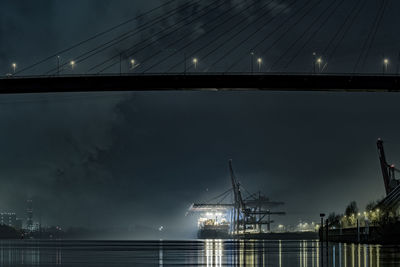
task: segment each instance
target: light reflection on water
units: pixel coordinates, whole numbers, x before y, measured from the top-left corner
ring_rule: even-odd
[[[400,246],[363,245],[330,243],[327,255],[325,243],[323,250],[319,241],[243,241],[201,240],[199,241],[0,241],[0,267],[13,266],[137,266],[271,266],[285,267],[289,266],[304,267],[373,267],[400,266]],[[321,258],[324,262],[322,265]]]

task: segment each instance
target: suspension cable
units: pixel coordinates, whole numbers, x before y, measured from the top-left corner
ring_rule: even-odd
[[[96,39],[104,35],[114,31],[119,28],[139,19],[144,17],[165,7],[174,2],[178,0],[170,0],[165,3],[147,11],[139,15],[129,19],[121,23],[111,27],[84,40],[77,43],[52,55],[47,57],[16,72],[15,74],[19,74],[35,67],[45,62],[58,56],[82,45],[86,43]]]
[[[223,37],[229,32],[230,32],[243,23],[249,18],[245,17],[243,18],[233,25],[231,27],[226,33],[220,35],[211,42],[211,43],[215,43]],[[202,47],[191,53],[192,54],[188,57],[192,57],[192,56],[197,54],[200,51],[204,49],[204,47]],[[253,4],[252,4],[244,10],[243,10],[238,14],[240,15],[246,10],[253,6],[258,2],[254,0]],[[261,9],[263,9],[276,0],[271,0],[262,6]],[[178,66],[181,63],[177,63],[168,69],[167,72],[169,72]],[[184,47],[185,49],[188,45]]]
[[[341,5],[346,1],[344,0],[342,0],[337,4],[325,18],[322,23],[320,23],[319,27],[315,30],[303,44],[299,50],[298,48],[298,50],[286,64],[284,67],[284,70],[286,70],[291,63],[299,56],[301,52],[322,29],[336,12]]]
[[[298,14],[300,14],[312,1],[313,0],[309,0],[293,15],[288,17],[278,26],[272,31],[265,35],[263,39],[256,44],[251,50],[254,51],[269,38],[284,26],[286,26],[288,22]],[[231,70],[233,68],[243,60],[243,58],[247,56],[247,53],[246,55],[242,56],[235,61],[235,62],[230,65],[226,71],[227,72]],[[293,24],[295,25],[299,24],[297,22]],[[289,27],[290,30],[293,27]],[[304,18],[305,16],[301,17]],[[318,1],[317,4],[319,3]]]
[[[250,39],[257,34],[267,26],[278,16],[290,9],[293,4],[295,4],[296,0],[294,1],[293,1],[288,5],[280,11],[276,13],[266,21],[262,23],[263,24],[259,27],[237,45],[232,48],[226,52],[218,59],[212,64],[210,66],[208,69],[212,68],[227,57],[230,54],[245,43],[249,41],[249,39]],[[245,30],[248,28],[245,28],[241,31],[240,31],[225,42],[229,42],[232,40],[240,34]],[[216,48],[210,52],[205,56],[202,58],[206,58],[218,49],[221,47],[217,47],[219,48]],[[267,14],[272,12],[280,7],[281,6],[277,5],[275,7],[270,10]],[[263,15],[265,16],[261,16],[258,18],[262,18],[267,15]]]
[[[167,17],[172,16],[176,14],[183,8],[188,8],[192,6],[196,5],[196,0],[192,0],[182,6],[179,6],[171,10],[164,14],[160,15],[141,26],[137,29],[128,31],[129,32],[124,33],[113,39],[100,45],[95,48],[88,51],[76,57],[75,62],[80,63],[106,50],[107,49],[112,47],[126,40],[135,36],[144,31],[149,29]],[[45,74],[48,74],[57,70],[57,68],[53,68]],[[65,63],[60,66],[65,67],[69,63]]]
[[[318,21],[322,18],[327,11],[331,9],[331,8],[337,1],[338,0],[334,0],[321,12],[319,16],[315,18],[294,42],[286,49],[284,53],[283,53],[271,64],[270,69],[273,69],[277,64],[281,62],[284,57],[296,46],[298,42],[300,42],[303,37],[307,35]]]

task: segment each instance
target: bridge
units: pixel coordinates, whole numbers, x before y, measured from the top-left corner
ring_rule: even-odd
[[[400,54],[397,61],[392,59],[398,51],[387,51],[382,57],[377,55],[377,37],[382,28],[381,23],[388,9],[389,1],[385,0],[379,2],[358,0],[351,4],[344,0],[330,0],[325,2],[317,0],[291,1],[270,0],[266,1],[244,1],[192,0],[188,1],[168,0],[150,10],[112,26],[85,39],[34,61],[21,62],[11,61],[6,74],[0,81],[0,93],[37,93],[60,92],[175,90],[258,90],[291,91],[353,91],[399,92]],[[348,37],[359,32],[356,27],[358,21],[366,21],[364,16],[373,22],[366,26],[366,34],[360,37],[359,49],[352,57],[338,63],[336,58],[342,58],[340,51]],[[369,10],[374,10],[375,17],[371,20]],[[324,35],[327,28],[330,33]]]
[[[109,91],[163,91],[174,90],[178,91],[187,90],[215,91],[222,90],[253,90],[276,91],[317,91],[374,92],[398,92],[400,89],[400,76],[384,76],[362,75],[336,74],[280,74],[266,73],[260,74],[232,73],[226,74],[222,73],[202,74],[194,74],[153,74],[131,75],[108,75],[86,76],[48,77],[23,77],[0,79],[0,93],[4,94],[35,93],[76,92]]]

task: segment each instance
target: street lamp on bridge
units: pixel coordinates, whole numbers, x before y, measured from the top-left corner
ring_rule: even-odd
[[[263,58],[258,58],[257,60],[259,72],[261,71],[262,59]]]
[[[254,55],[255,55],[254,51],[251,51],[250,54],[251,59],[250,57],[251,61],[251,73],[253,73],[254,63]]]
[[[70,61],[71,68],[73,71],[76,64],[75,61],[71,60],[73,61]]]
[[[16,63],[12,63],[13,73],[14,75],[16,72],[17,64]]]
[[[383,72],[384,74],[387,73],[388,70],[389,60],[388,58],[384,58],[383,63]]]
[[[318,72],[321,72],[321,65],[323,61],[321,57],[320,56],[317,60],[318,68]]]
[[[196,70],[197,69],[198,59],[197,58],[193,58],[192,63],[193,61],[194,69]]]

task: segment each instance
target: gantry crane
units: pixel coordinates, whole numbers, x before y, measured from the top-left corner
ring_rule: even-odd
[[[377,141],[377,145],[379,156],[382,173],[383,177],[386,194],[387,195],[388,195],[400,184],[399,180],[396,180],[395,176],[395,172],[400,172],[393,164],[388,164],[386,160],[383,144],[383,140],[379,138]]]
[[[242,195],[240,188],[240,184],[237,180],[234,173],[232,165],[232,160],[229,160],[229,170],[234,194],[233,217],[234,217],[232,221],[233,231],[234,234],[239,234],[240,227],[242,229],[242,233],[246,234],[248,226],[252,226],[253,232],[256,231],[261,232],[262,225],[267,225],[267,230],[269,233],[271,223],[273,222],[270,217],[272,215],[285,215],[285,212],[273,212],[268,208],[285,204],[282,202],[275,202],[271,201],[259,192],[257,197],[256,194],[251,195],[245,200],[243,200]],[[266,216],[268,220],[264,220]]]

